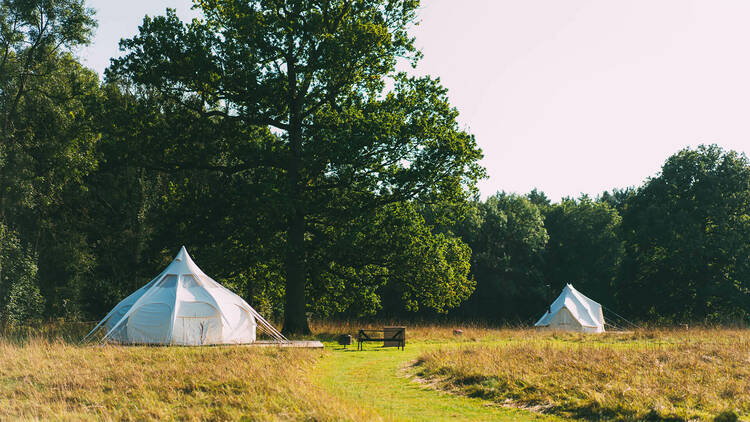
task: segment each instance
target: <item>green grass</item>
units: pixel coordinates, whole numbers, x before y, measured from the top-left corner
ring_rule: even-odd
[[[555,419],[525,411],[495,405],[486,401],[443,392],[417,382],[410,377],[410,365],[420,354],[439,346],[448,347],[457,343],[428,343],[418,340],[409,344],[405,351],[393,348],[367,347],[365,351],[356,351],[354,346],[347,350],[335,349],[324,357],[321,363],[316,369],[316,377],[331,395],[338,397],[354,406],[364,409],[372,414],[371,419],[394,421],[435,421],[452,420],[475,421],[538,421]]]

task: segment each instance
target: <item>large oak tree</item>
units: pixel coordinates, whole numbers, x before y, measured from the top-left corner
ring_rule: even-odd
[[[169,9],[165,16],[145,19],[138,35],[120,43],[126,54],[113,62],[108,78],[163,94],[197,119],[216,126],[211,136],[197,132],[183,147],[184,154],[171,154],[179,145],[143,163],[167,169],[201,168],[231,174],[250,172],[257,184],[269,187],[258,192],[281,223],[286,247],[283,263],[286,275],[284,330],[291,333],[308,331],[305,291],[309,281],[319,279],[315,267],[308,264],[315,233],[346,224],[390,204],[418,200],[425,202],[448,202],[465,200],[483,171],[476,161],[482,156],[473,137],[457,125],[457,111],[449,105],[446,91],[435,78],[412,78],[396,71],[398,60],[416,62],[421,57],[407,31],[415,22],[419,0],[193,0],[203,17],[185,24]]]

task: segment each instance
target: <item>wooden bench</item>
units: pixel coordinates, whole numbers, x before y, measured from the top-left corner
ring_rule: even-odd
[[[358,350],[363,350],[363,343],[368,342],[384,342],[383,347],[397,347],[404,351],[405,345],[405,327],[384,327],[383,329],[375,330],[370,330],[360,329],[357,335]]]

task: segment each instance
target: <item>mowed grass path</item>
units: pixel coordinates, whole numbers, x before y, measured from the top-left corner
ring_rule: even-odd
[[[329,394],[354,406],[359,407],[363,412],[372,414],[374,419],[389,421],[439,421],[448,420],[481,421],[547,421],[560,419],[535,414],[528,411],[509,408],[491,404],[490,402],[443,392],[422,385],[408,376],[408,371],[403,370],[422,353],[440,347],[450,347],[459,343],[431,343],[420,342],[408,344],[404,351],[393,348],[383,348],[372,345],[367,346],[365,351],[357,351],[355,346],[350,346],[347,351],[330,344],[331,352],[318,363],[313,376]]]

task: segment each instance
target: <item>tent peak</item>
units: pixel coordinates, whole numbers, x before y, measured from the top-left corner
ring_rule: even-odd
[[[184,245],[183,245],[178,253],[175,258],[176,261],[189,261],[190,257]]]

